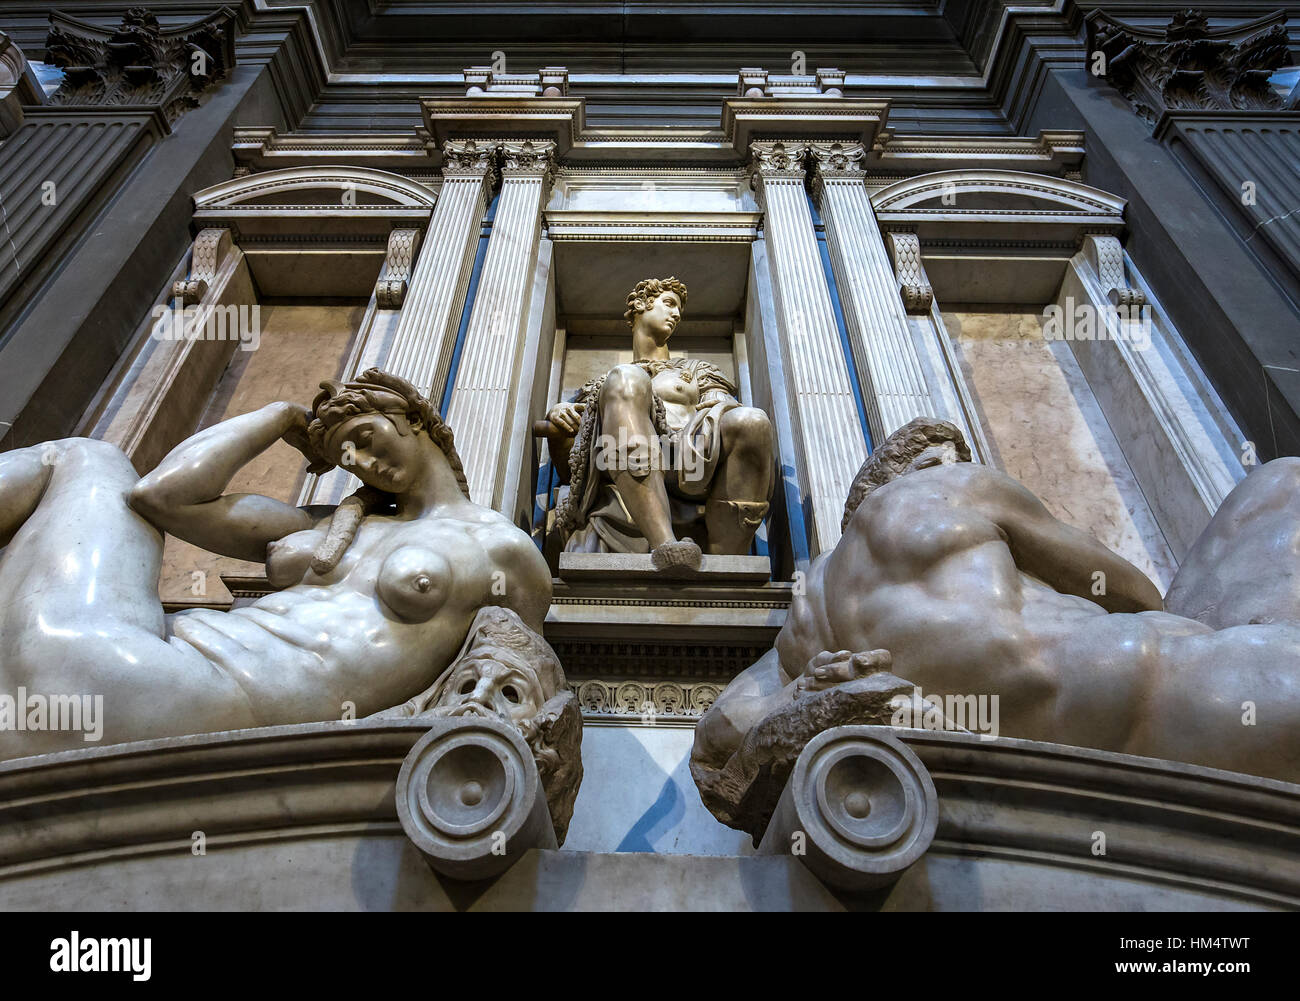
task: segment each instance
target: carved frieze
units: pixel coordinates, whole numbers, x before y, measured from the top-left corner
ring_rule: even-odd
[[[725,686],[725,682],[690,682],[590,679],[577,684],[577,696],[584,719],[609,719],[624,722],[643,722],[649,726],[677,722],[694,723],[708,710]]]
[[[51,105],[122,106],[156,106],[172,124],[187,110],[198,106],[198,96],[227,75],[235,62],[233,13],[224,7],[205,18],[179,27],[163,29],[153,13],[144,7],[129,7],[118,30],[106,29],[55,11],[51,16],[52,26],[46,39],[46,61],[64,70],[64,80],[50,98]]]
[[[1206,17],[1197,9],[1179,11],[1164,30],[1135,27],[1097,10],[1088,18],[1088,56],[1090,69],[1118,89],[1142,118],[1154,124],[1164,112],[1184,110],[1272,110],[1282,108],[1282,100],[1267,82],[1273,71],[1289,62],[1288,37],[1283,22],[1276,15],[1228,29],[1210,29]]]

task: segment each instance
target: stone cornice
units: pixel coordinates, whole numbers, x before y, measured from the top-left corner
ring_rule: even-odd
[[[722,108],[722,124],[724,136],[738,153],[748,150],[754,140],[778,137],[787,140],[827,140],[856,141],[870,147],[878,131],[884,127],[889,111],[889,101],[818,97],[814,98],[736,98],[724,100]]]
[[[584,128],[585,103],[583,99],[484,95],[454,98],[425,98],[420,101],[426,130],[439,146],[449,139],[483,139],[548,141],[553,144],[556,154],[563,156],[577,140]]]

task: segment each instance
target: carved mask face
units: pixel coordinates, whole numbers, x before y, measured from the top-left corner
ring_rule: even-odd
[[[663,292],[650,304],[649,308],[640,314],[639,319],[643,329],[652,335],[658,344],[665,343],[681,320],[681,303],[675,292]]]
[[[365,414],[348,421],[332,432],[328,439],[329,459],[345,470],[354,474],[367,485],[394,494],[404,493],[413,481],[424,460],[419,437],[401,414]]]
[[[496,650],[468,657],[457,666],[443,690],[436,707],[437,714],[455,716],[467,715],[498,716],[508,719],[517,725],[536,716],[547,698],[535,671],[526,663],[505,650]]]

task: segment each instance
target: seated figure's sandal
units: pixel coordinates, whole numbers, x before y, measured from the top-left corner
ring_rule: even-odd
[[[687,538],[679,541],[663,543],[651,550],[650,556],[655,569],[669,576],[685,576],[700,569],[702,558],[702,549],[692,540]]]

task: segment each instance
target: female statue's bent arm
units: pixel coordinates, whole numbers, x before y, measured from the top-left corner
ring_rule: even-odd
[[[209,427],[178,445],[129,492],[130,506],[159,529],[217,554],[258,562],[265,561],[267,545],[295,531],[311,528],[315,520],[308,512],[259,494],[222,494],[237,470],[278,440],[298,434],[304,439],[309,414],[305,407],[290,402],[277,402]]]

